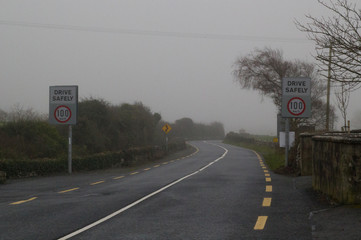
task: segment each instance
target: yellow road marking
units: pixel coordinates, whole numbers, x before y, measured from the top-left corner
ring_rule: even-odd
[[[69,189],[57,192],[59,193],[59,194],[73,191],[80,189],[78,188],[71,188],[73,189]]]
[[[272,190],[272,185],[267,185],[266,188],[266,192],[272,192],[273,188]]]
[[[38,198],[36,197],[32,197],[32,198],[25,200],[18,201],[16,202],[10,203],[10,205],[16,205],[28,202],[32,201]]]
[[[269,173],[265,173],[266,178],[267,177],[270,177],[270,174]]]
[[[263,166],[262,169],[267,169],[267,167]]]
[[[140,173],[138,172],[132,172],[134,173],[130,173],[130,175],[134,175]]]
[[[120,176],[112,178],[115,180],[120,179],[125,177],[123,176]]]
[[[268,173],[269,171],[268,170],[264,170],[264,173]]]
[[[152,168],[148,168],[144,169],[144,171],[147,171],[151,169]]]
[[[104,181],[99,181],[97,182],[92,183],[89,185],[95,185],[100,184],[106,182]]]
[[[165,164],[164,165],[168,164],[168,162],[164,162],[161,164]]]
[[[271,205],[272,198],[264,198],[262,205],[264,207],[270,207]]]
[[[155,165],[154,168],[161,166],[159,165]]]
[[[266,182],[271,182],[271,178],[269,177],[267,177],[265,178]]]
[[[263,230],[265,226],[266,222],[268,218],[268,216],[259,216],[256,223],[254,227],[254,230]]]
[[[170,162],[172,163],[176,160],[172,160]]]

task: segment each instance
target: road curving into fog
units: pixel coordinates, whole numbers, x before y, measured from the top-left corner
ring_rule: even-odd
[[[216,141],[195,141],[190,143],[196,147],[197,151],[185,157],[168,160],[127,172],[123,169],[106,172],[89,173],[71,176],[64,176],[30,179],[0,186],[0,239],[167,239],[312,239],[307,213],[309,212],[307,201],[296,190],[291,181],[270,172],[259,154],[250,150],[232,146]]]

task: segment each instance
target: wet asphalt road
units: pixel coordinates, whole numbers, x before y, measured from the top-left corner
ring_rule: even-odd
[[[61,176],[24,180],[0,186],[0,239],[153,239],[312,239],[308,215],[311,210],[308,198],[298,191],[293,179],[273,174],[263,164],[263,160],[252,151],[212,141],[206,142],[191,142],[199,151],[184,158],[169,159],[130,171],[125,169],[83,174],[75,174],[71,176]]]

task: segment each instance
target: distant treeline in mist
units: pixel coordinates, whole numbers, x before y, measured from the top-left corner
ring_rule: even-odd
[[[165,133],[161,130],[165,123],[159,113],[153,113],[150,108],[139,102],[132,104],[125,103],[120,105],[113,105],[101,99],[88,98],[79,102],[78,111],[78,122],[73,128],[73,156],[83,156],[97,153],[118,151],[126,149],[154,146],[165,146]],[[46,116],[39,115],[31,109],[23,109],[18,106],[8,113],[0,110],[0,159],[21,159],[52,158],[65,157],[67,153],[68,130],[67,126],[49,124]],[[210,124],[194,123],[192,119],[188,118],[182,118],[173,123],[169,123],[172,129],[168,134],[169,142],[185,139],[187,140],[198,139],[223,139],[225,134],[223,124],[216,122]]]
[[[223,124],[219,122],[215,122],[208,124],[198,123],[194,123],[192,119],[188,118],[183,118],[175,121],[172,125],[172,130],[169,134],[170,137],[177,138],[175,137],[193,140],[202,139],[223,139],[225,136],[225,132]]]

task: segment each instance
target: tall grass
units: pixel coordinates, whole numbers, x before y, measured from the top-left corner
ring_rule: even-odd
[[[273,171],[282,167],[284,167],[285,159],[285,155],[284,150],[276,146],[270,146],[267,144],[263,144],[260,142],[251,143],[245,142],[238,142],[228,141],[227,138],[224,142],[228,144],[230,144],[241,147],[253,150],[261,154],[265,161],[268,167]]]

